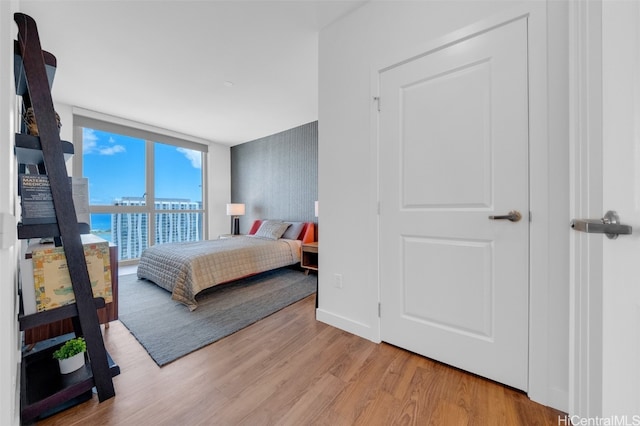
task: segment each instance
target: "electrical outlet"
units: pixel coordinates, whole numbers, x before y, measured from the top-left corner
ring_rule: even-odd
[[[335,274],[334,277],[334,287],[338,288],[342,288],[343,286],[343,278],[342,274]]]

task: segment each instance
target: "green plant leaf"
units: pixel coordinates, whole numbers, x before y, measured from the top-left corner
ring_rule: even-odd
[[[75,355],[86,351],[86,343],[83,337],[77,337],[79,338],[74,338],[67,341],[59,348],[53,352],[53,358],[58,359],[66,359],[71,357]]]

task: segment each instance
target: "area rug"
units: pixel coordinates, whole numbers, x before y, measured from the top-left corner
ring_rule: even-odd
[[[218,286],[206,290],[197,296],[198,308],[192,312],[185,306],[172,300],[169,292],[146,280],[138,280],[135,274],[119,277],[119,294],[118,301],[119,319],[138,340],[157,364],[162,366],[233,333],[285,307],[316,292],[317,277],[289,268],[282,268]]]

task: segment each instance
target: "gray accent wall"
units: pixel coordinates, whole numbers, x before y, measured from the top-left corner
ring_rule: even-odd
[[[246,213],[240,220],[240,233],[246,233],[255,219],[280,219],[284,220],[317,222],[314,211],[314,203],[317,199],[318,189],[318,122],[315,121],[283,132],[231,147],[231,203],[245,203]]]

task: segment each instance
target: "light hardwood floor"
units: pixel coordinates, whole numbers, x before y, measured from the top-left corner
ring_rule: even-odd
[[[159,368],[122,324],[116,320],[104,333],[106,346],[121,368],[121,374],[114,378],[116,397],[99,404],[95,399],[41,421],[39,425],[298,425],[558,425],[559,416],[564,417],[563,413],[532,402],[523,393],[386,344],[376,344],[319,322],[315,318],[313,295],[247,328],[163,367]]]

